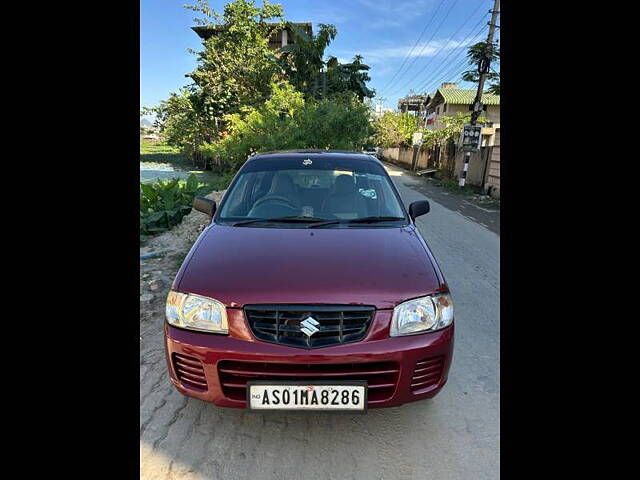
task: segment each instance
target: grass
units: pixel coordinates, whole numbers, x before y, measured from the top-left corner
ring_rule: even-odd
[[[146,163],[155,163],[170,164],[174,166],[186,169],[191,167],[190,161],[182,154],[178,148],[170,146],[163,142],[152,142],[141,140],[140,145],[140,161]]]
[[[477,186],[471,185],[466,185],[461,189],[458,184],[458,181],[456,180],[441,178],[431,178],[430,180],[434,185],[439,186],[447,190],[468,195],[477,195],[481,193],[481,188]]]
[[[444,178],[429,178],[430,183],[443,188],[446,190],[467,196],[471,202],[484,206],[492,208],[500,208],[500,200],[482,194],[482,190],[480,186],[466,185],[461,189],[458,184],[458,181]]]
[[[140,145],[140,162],[146,164],[155,164],[170,165],[177,170],[195,174],[199,181],[207,185],[207,192],[222,190],[226,189],[233,177],[234,172],[228,171],[193,170],[191,162],[178,148],[170,146],[163,142],[152,142],[141,140]]]

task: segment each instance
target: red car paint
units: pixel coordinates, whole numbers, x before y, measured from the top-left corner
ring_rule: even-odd
[[[432,254],[412,221],[407,226],[395,228],[244,228],[217,224],[213,220],[192,248],[174,280],[173,290],[214,298],[226,305],[229,325],[229,336],[184,330],[165,323],[166,358],[172,384],[183,394],[226,407],[245,408],[246,404],[240,380],[247,379],[246,372],[252,372],[252,379],[324,380],[362,377],[370,381],[369,408],[397,406],[412,401],[433,397],[446,383],[453,352],[454,324],[439,331],[391,338],[389,330],[393,308],[404,301],[430,294],[448,292],[448,288]],[[372,305],[377,309],[364,339],[357,342],[308,350],[257,340],[247,322],[243,307],[252,304]],[[177,368],[181,368],[182,380],[178,376]]]

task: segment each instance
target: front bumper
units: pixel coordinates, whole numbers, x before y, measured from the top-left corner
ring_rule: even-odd
[[[187,331],[165,324],[166,359],[171,381],[181,393],[224,407],[246,408],[245,394],[240,381],[265,379],[282,381],[293,380],[330,380],[357,379],[370,381],[368,408],[390,407],[431,397],[437,394],[446,382],[452,359],[454,331],[453,325],[437,332],[408,336],[391,338],[375,326],[389,325],[391,311],[378,310],[370,333],[360,342],[310,350],[273,344],[257,340],[245,328],[240,335],[233,335],[233,324],[241,325],[241,310],[231,322],[232,334],[228,336]]]

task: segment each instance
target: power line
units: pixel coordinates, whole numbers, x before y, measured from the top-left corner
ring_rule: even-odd
[[[461,71],[464,72],[468,67],[466,57],[462,61],[455,64],[451,69],[451,64],[447,66],[447,70],[430,81],[428,85],[429,89],[425,88],[426,92],[437,89],[437,85],[443,82],[452,81],[458,74],[452,77],[452,73]],[[440,79],[436,82],[435,79]]]
[[[391,85],[406,63],[407,59],[410,57],[414,50],[417,45],[427,29],[431,24],[437,15],[439,11],[441,6],[445,3],[446,0],[442,0],[439,4],[435,12],[430,21],[426,25],[423,29],[410,51],[405,57],[401,65],[390,80],[381,90],[382,93],[386,90],[389,85]]]
[[[458,0],[454,0],[453,4],[452,4],[442,20],[438,26],[434,31],[430,38],[420,51],[415,57],[404,73],[401,77],[408,73],[409,71],[426,48],[429,45],[444,22],[448,17],[450,12],[457,3]],[[388,91],[385,89],[385,93]],[[400,81],[400,79],[397,80]]]
[[[443,65],[446,65],[448,59],[455,54],[450,63],[455,61],[458,58],[465,53],[465,48],[452,47],[449,52],[432,71],[427,77],[417,81],[422,83],[422,86],[418,88],[418,91],[423,91],[426,85],[434,76],[436,72],[441,72]],[[415,82],[420,73],[424,72],[436,59],[442,51],[446,49],[452,41],[453,35],[450,40],[430,59],[414,77],[414,78],[401,87],[406,89],[412,82]],[[477,37],[479,33],[473,33],[476,28],[483,23],[488,14],[484,14],[474,26],[464,40],[461,41],[459,46],[464,47],[468,43]],[[456,33],[456,34],[462,29],[462,25]],[[469,19],[467,19],[464,24],[467,24]],[[401,89],[400,89],[394,93],[399,93]],[[487,27],[483,27],[482,31]]]
[[[476,13],[482,6],[484,1],[472,12],[458,29],[451,37],[446,44],[441,47],[435,55],[431,57],[430,61],[425,64],[419,72],[415,74],[413,79],[411,79],[402,86],[389,95],[394,95],[398,93],[403,90],[423,72],[433,61],[451,42],[451,38],[455,37]],[[486,15],[483,15],[481,21],[483,20]]]
[[[465,49],[461,49],[453,59],[447,64],[446,59],[429,75],[428,75],[419,89],[419,91],[428,91],[433,83],[436,78],[443,77],[450,74],[453,71],[457,70],[464,65],[468,65],[467,53]],[[468,40],[472,42],[487,30],[488,26],[485,26],[472,37]],[[456,62],[462,57],[462,62]],[[450,68],[454,63],[455,63],[455,67]],[[452,54],[450,53],[447,58]]]
[[[466,62],[466,53],[467,51],[466,46],[473,43],[475,39],[479,37],[488,27],[486,25],[473,35],[470,33],[461,43],[464,48],[459,49],[454,57],[447,64],[447,60],[457,49],[452,49],[446,57],[442,61],[439,66],[435,67],[433,71],[425,77],[422,81],[423,82],[419,90],[425,90],[428,85],[450,65],[457,61],[459,58],[464,57]],[[473,27],[475,28],[483,22],[484,18],[483,18]]]

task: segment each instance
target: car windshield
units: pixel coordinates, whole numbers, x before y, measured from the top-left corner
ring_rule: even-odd
[[[288,228],[321,227],[394,226],[407,224],[407,219],[387,174],[379,163],[360,159],[337,160],[296,158],[276,161],[271,159],[257,159],[246,164],[232,184],[222,204],[216,222],[241,226],[251,226]]]

